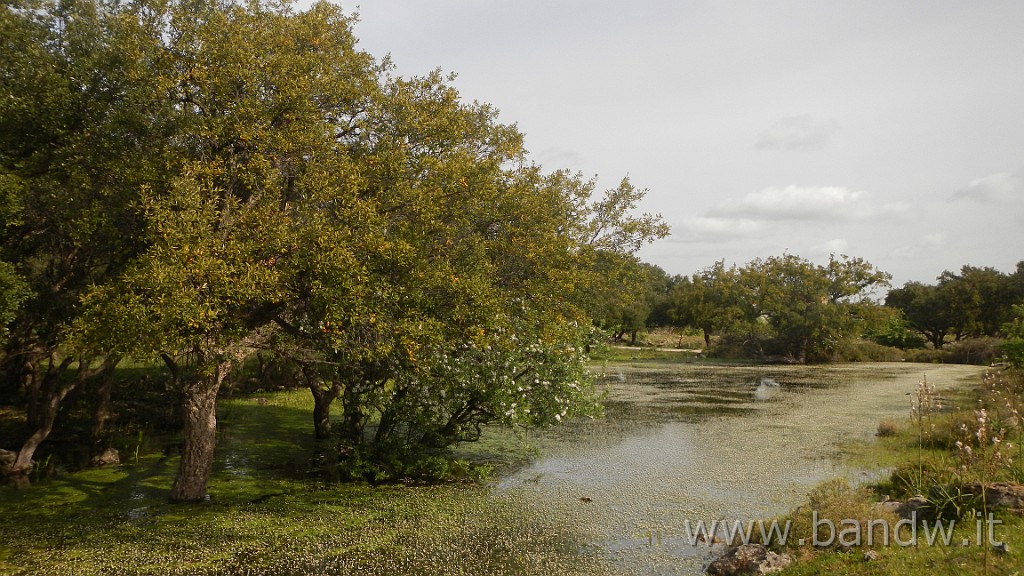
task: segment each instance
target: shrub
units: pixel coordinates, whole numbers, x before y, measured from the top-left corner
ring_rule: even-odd
[[[892,346],[888,346],[865,340],[855,340],[844,343],[836,352],[836,360],[851,362],[898,362],[904,359],[904,351]]]
[[[926,363],[942,363],[946,362],[949,355],[947,351],[943,350],[938,350],[931,348],[925,348],[923,349],[906,350],[905,355],[905,360],[909,362]]]
[[[791,524],[789,542],[796,546],[801,539],[805,543],[814,543],[822,547],[835,549],[839,548],[866,547],[870,541],[873,546],[885,544],[885,536],[892,537],[891,533],[899,519],[894,513],[879,509],[871,493],[865,489],[853,489],[845,479],[833,479],[820,484],[810,492],[808,502],[794,510],[790,516]],[[822,523],[823,519],[832,522],[832,528]],[[854,523],[858,529],[852,532]],[[883,521],[888,527],[880,526]],[[815,517],[819,523],[815,526]]]
[[[1001,356],[1001,348],[1005,341],[1004,339],[992,337],[980,337],[965,340],[948,345],[948,356],[946,361],[951,363],[985,365],[990,365]]]
[[[892,419],[887,419],[880,422],[876,432],[876,436],[881,437],[891,437],[896,436],[898,429],[896,422]]]

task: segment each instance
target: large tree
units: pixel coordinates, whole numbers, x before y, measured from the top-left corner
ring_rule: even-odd
[[[156,33],[145,18],[122,18],[123,10],[114,2],[52,2],[17,0],[0,7],[0,43],[4,56],[0,61],[0,190],[6,218],[0,239],[0,259],[7,262],[5,275],[25,285],[12,315],[0,370],[0,390],[24,400],[27,413],[27,436],[20,448],[15,470],[28,470],[35,450],[52,430],[62,399],[93,375],[110,371],[121,355],[98,346],[75,350],[64,345],[67,328],[80,312],[79,300],[85,292],[119,274],[144,247],[138,191],[145,187],[159,191],[162,173],[173,166],[167,155],[165,113],[170,103],[164,100],[152,69],[162,53],[146,41]]]
[[[871,298],[872,290],[888,285],[889,275],[879,271],[862,259],[831,256],[827,265],[819,266],[793,255],[787,255],[754,261],[741,271],[741,284],[748,286],[756,300],[760,316],[774,330],[765,348],[769,355],[781,355],[788,359],[801,363],[829,358],[843,341],[862,335],[870,328],[871,310],[875,305]]]
[[[383,232],[373,229],[360,195],[361,171],[346,152],[348,139],[360,130],[381,70],[371,57],[356,50],[350,17],[332,5],[322,4],[295,15],[286,7],[201,1],[135,4],[122,8],[121,19],[135,23],[158,57],[146,69],[160,89],[150,96],[164,102],[158,121],[167,128],[163,141],[174,163],[159,175],[158,185],[140,187],[136,201],[144,227],[138,237],[146,246],[122,271],[86,295],[86,314],[74,325],[77,347],[125,348],[128,354],[163,358],[183,397],[184,448],[171,499],[187,501],[203,499],[214,453],[217,393],[229,372],[255,350],[268,344],[275,330],[275,319],[327,280],[338,282],[337,291],[360,281],[361,264],[355,254]],[[129,337],[103,328],[114,318],[134,318]]]
[[[529,163],[517,129],[497,122],[497,112],[485,104],[466,104],[441,74],[403,80],[356,47],[351,16],[325,2],[297,14],[287,4],[209,0],[49,3],[3,9],[4,45],[12,50],[5,71],[1,192],[15,193],[20,223],[4,237],[4,309],[17,309],[5,361],[16,378],[42,373],[48,415],[54,415],[62,397],[94,374],[106,374],[125,356],[162,359],[182,399],[184,447],[171,499],[190,502],[204,498],[214,455],[217,396],[227,375],[255,351],[270,347],[298,363],[315,397],[317,434],[328,435],[332,400],[343,404],[341,435],[349,441],[438,447],[474,437],[482,424],[496,421],[534,425],[554,422],[590,405],[582,360],[592,298],[621,290],[615,279],[640,245],[667,232],[658,217],[631,215],[643,193],[627,181],[599,196],[593,182],[565,172],[545,173]],[[38,58],[52,65],[32,68]],[[32,138],[6,137],[19,131]]]
[[[860,258],[831,256],[828,263],[823,266],[790,254],[780,256],[754,260],[743,267],[726,268],[722,262],[694,275],[691,280],[679,284],[674,294],[676,320],[681,324],[703,329],[708,347],[713,333],[721,333],[753,355],[801,363],[828,360],[843,341],[863,335],[882,317],[875,312],[874,291],[887,285],[889,276]]]
[[[891,290],[886,298],[886,305],[901,310],[912,328],[920,333],[937,349],[941,348],[949,335],[957,341],[972,337],[1001,335],[1009,321],[1014,317],[1013,306],[1024,301],[1022,265],[1018,264],[1017,270],[1010,276],[988,267],[963,266],[958,274],[946,270],[938,278],[936,284],[926,284],[919,282],[910,282],[899,288]]]

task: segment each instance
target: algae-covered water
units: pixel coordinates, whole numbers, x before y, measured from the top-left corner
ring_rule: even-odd
[[[137,457],[123,467],[84,470],[19,492],[0,490],[0,512],[10,521],[0,523],[0,574],[36,575],[237,576],[415,575],[420,576],[496,575],[699,574],[713,553],[708,544],[690,544],[686,523],[778,517],[803,501],[810,488],[824,479],[843,475],[857,482],[885,472],[845,467],[840,452],[844,443],[871,441],[881,419],[908,417],[911,395],[924,376],[940,390],[979,381],[983,368],[945,365],[873,364],[809,367],[735,367],[663,362],[600,366],[599,386],[607,395],[605,418],[576,421],[525,437],[491,429],[472,449],[506,463],[517,454],[535,454],[527,463],[484,486],[471,483],[419,486],[324,483],[297,473],[313,454],[309,395],[300,390],[269,393],[265,399],[239,398],[223,402],[217,464],[210,485],[211,501],[194,506],[169,505],[165,499],[176,467],[176,457],[158,452]]]
[[[899,364],[859,364],[824,367],[735,367],[674,364],[657,365],[629,364],[606,367],[599,381],[608,394],[606,419],[574,423],[536,439],[542,454],[535,462],[498,481],[491,497],[527,503],[531,513],[558,522],[583,542],[582,552],[602,561],[612,572],[630,574],[698,574],[714,554],[707,544],[692,545],[686,526],[718,519],[744,521],[775,517],[800,504],[812,486],[830,477],[845,476],[856,484],[883,472],[851,469],[840,463],[839,446],[857,440],[871,441],[881,419],[907,417],[912,393],[923,377],[940,390],[978,379],[978,367]]]

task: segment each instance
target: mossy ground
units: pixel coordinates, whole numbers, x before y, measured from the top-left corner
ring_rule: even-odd
[[[0,488],[0,574],[76,575],[353,574],[498,574],[601,573],[598,564],[578,555],[579,543],[559,525],[531,512],[515,498],[487,498],[487,487],[470,483],[414,487],[324,483],[306,474],[316,453],[311,420],[311,401],[308,391],[297,390],[222,401],[218,460],[209,488],[211,500],[194,506],[166,502],[178,458],[157,452],[126,455],[128,462],[118,467],[83,470],[21,490]],[[484,461],[500,451],[493,442],[514,448],[504,465],[525,457],[530,448],[511,435],[498,436],[467,454]]]

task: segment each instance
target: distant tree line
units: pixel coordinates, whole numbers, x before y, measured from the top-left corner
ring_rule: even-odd
[[[1024,302],[1024,261],[1009,275],[993,269],[963,266],[959,273],[944,272],[933,285],[910,281],[902,287],[890,289],[888,276],[860,258],[832,257],[824,266],[788,254],[751,262],[741,267],[719,262],[690,276],[671,276],[655,265],[637,264],[633,273],[638,283],[632,299],[610,304],[600,317],[614,339],[636,341],[638,333],[648,328],[667,327],[700,331],[706,352],[740,355],[754,359],[799,362],[827,361],[852,341],[863,339],[902,349],[922,348],[927,344],[937,351],[947,344],[983,337],[1009,339],[1003,346],[1008,351],[1019,336]]]
[[[958,342],[968,338],[1006,336],[1005,328],[1015,317],[1014,306],[1024,303],[1024,262],[1020,262],[1012,274],[1006,274],[989,267],[982,268],[964,265],[959,273],[943,272],[934,284],[911,282],[889,292],[885,300],[886,305],[901,311],[908,327],[922,336],[936,349],[940,349],[949,341]]]

